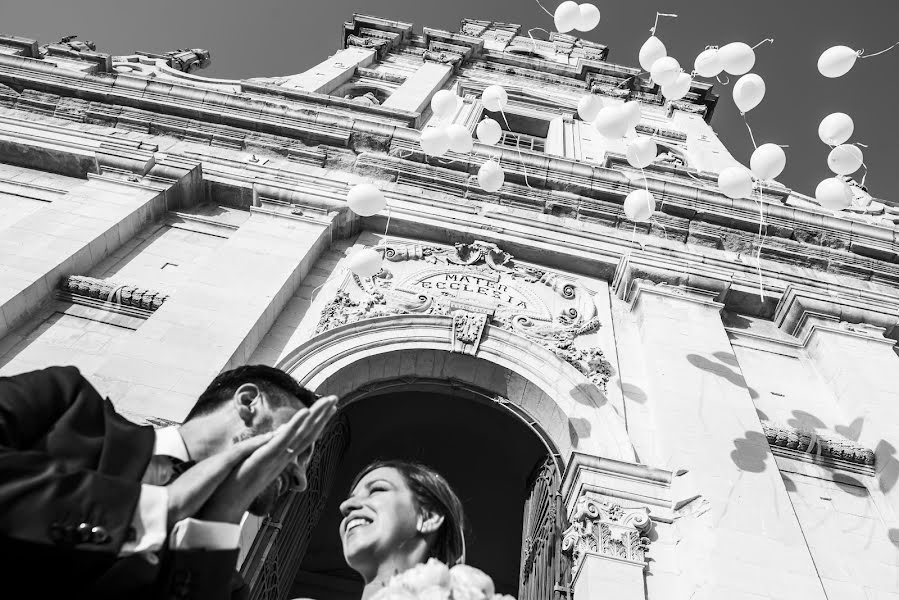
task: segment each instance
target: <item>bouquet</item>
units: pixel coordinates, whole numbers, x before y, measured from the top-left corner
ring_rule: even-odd
[[[426,563],[420,564],[391,578],[387,585],[374,596],[371,600],[515,600],[512,596],[496,594],[492,579],[479,569],[462,564],[449,568],[438,560],[432,558]]]

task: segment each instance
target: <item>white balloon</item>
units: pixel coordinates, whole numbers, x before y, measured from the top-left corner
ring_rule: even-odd
[[[830,48],[824,51],[819,58],[817,65],[819,72],[824,76],[830,78],[836,78],[846,74],[852,69],[859,55],[857,51],[842,45],[838,45]]]
[[[425,130],[421,135],[420,142],[423,150],[428,155],[439,157],[444,155],[449,149],[450,145],[450,139],[445,128],[439,127],[432,127]]]
[[[823,207],[830,210],[837,211],[851,206],[854,195],[849,185],[839,178],[833,177],[821,181],[816,188],[815,193],[815,197],[819,204]]]
[[[472,137],[467,128],[457,122],[449,125],[446,129],[447,136],[449,137],[450,143],[449,149],[454,152],[463,153],[469,153],[473,147],[473,142]]]
[[[651,79],[660,86],[665,86],[674,82],[681,71],[681,68],[677,60],[672,57],[665,56],[657,60],[652,66],[650,70]]]
[[[577,3],[570,0],[566,0],[558,6],[554,14],[554,20],[556,28],[560,33],[565,33],[575,28],[580,19],[580,9]]]
[[[773,180],[783,172],[786,164],[786,156],[783,149],[779,146],[775,144],[768,143],[760,146],[753,152],[750,161],[750,168],[753,174],[758,178],[762,180]]]
[[[492,145],[496,145],[500,140],[502,136],[502,129],[498,122],[493,119],[486,118],[477,125],[476,132],[479,141],[485,144]]]
[[[674,101],[679,100],[686,96],[690,89],[693,81],[691,76],[684,72],[680,72],[673,83],[662,86],[661,90],[664,97],[669,101]]]
[[[370,248],[363,248],[353,252],[347,257],[346,267],[357,276],[365,278],[374,276],[381,270],[382,258],[381,254]]]
[[[757,106],[765,96],[766,88],[764,81],[758,74],[748,74],[740,78],[733,87],[733,96],[735,103],[742,113],[748,112]]]
[[[845,113],[837,112],[829,115],[821,121],[818,131],[819,137],[824,143],[832,146],[836,146],[845,143],[852,135],[854,131],[854,123],[851,117]]]
[[[649,72],[656,61],[663,57],[667,56],[667,51],[665,46],[657,36],[651,36],[643,44],[639,52],[639,63],[644,71]]]
[[[461,99],[453,92],[449,90],[440,90],[434,94],[431,100],[431,107],[434,114],[440,119],[451,117],[458,109]]]
[[[601,109],[594,123],[595,129],[603,136],[610,139],[620,139],[626,135],[628,128],[628,124],[627,113],[620,104],[615,106],[607,106]]]
[[[716,77],[723,71],[723,65],[717,48],[709,48],[700,53],[696,58],[694,62],[694,69],[698,75],[709,78]]]
[[[742,167],[728,167],[721,171],[718,178],[718,187],[726,196],[733,199],[748,198],[751,196],[753,183],[751,174],[748,170]]]
[[[861,149],[857,146],[850,144],[843,144],[832,149],[827,159],[828,167],[835,173],[839,175],[849,175],[856,172],[863,165],[863,154]]]
[[[642,112],[640,102],[636,100],[632,100],[623,104],[622,109],[625,111],[629,128],[635,128],[640,122],[642,118]]]
[[[365,217],[371,216],[383,210],[386,205],[386,201],[382,193],[375,185],[368,183],[364,183],[353,186],[347,194],[347,202],[351,210],[360,216]]]
[[[624,202],[624,211],[626,215],[631,221],[640,222],[648,222],[655,210],[656,204],[654,196],[645,189],[638,189],[629,193]]]
[[[651,137],[641,136],[628,143],[626,153],[626,157],[629,164],[636,168],[645,168],[654,162],[658,152],[657,145]]]
[[[488,160],[480,167],[477,175],[479,184],[481,188],[488,192],[495,192],[500,189],[504,181],[504,172],[501,166],[495,160]]]
[[[503,87],[498,85],[491,85],[486,88],[482,94],[482,101],[487,110],[492,112],[496,112],[504,110],[508,102],[508,97],[507,93]]]
[[[742,42],[732,42],[720,48],[718,54],[723,70],[732,75],[743,75],[749,72],[755,64],[755,52],[751,47]]]
[[[599,96],[592,94],[586,94],[580,98],[577,108],[578,113],[582,120],[588,122],[592,122],[596,117],[600,110],[603,106],[603,102]]]
[[[600,10],[593,4],[587,3],[579,4],[579,18],[574,28],[583,32],[587,32],[592,30],[600,23]]]

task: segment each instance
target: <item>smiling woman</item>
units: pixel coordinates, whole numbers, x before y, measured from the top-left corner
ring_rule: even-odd
[[[339,506],[343,518],[340,523],[339,532],[347,564],[361,575],[365,581],[364,600],[386,585],[391,577],[431,558],[435,558],[448,565],[464,561],[464,520],[461,502],[443,477],[424,465],[402,461],[381,461],[370,464],[357,475],[350,496]]]

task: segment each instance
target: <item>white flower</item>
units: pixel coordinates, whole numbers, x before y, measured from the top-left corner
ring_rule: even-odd
[[[426,588],[419,591],[417,596],[418,600],[450,600],[450,590],[448,587],[438,586],[432,586],[427,588]]]
[[[495,591],[494,585],[492,579],[479,569],[467,565],[462,564],[452,567],[450,571],[451,586],[453,593],[453,600],[489,600],[494,595]]]
[[[427,588],[436,587],[448,587],[450,583],[450,572],[446,565],[436,559],[432,558],[425,563],[417,565],[400,574],[394,578],[405,588],[414,592],[418,592]]]

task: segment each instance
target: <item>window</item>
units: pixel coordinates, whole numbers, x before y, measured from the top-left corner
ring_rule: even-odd
[[[499,144],[502,146],[518,149],[535,151],[536,152],[545,152],[545,145],[546,139],[539,137],[526,134],[507,131],[503,131]]]

